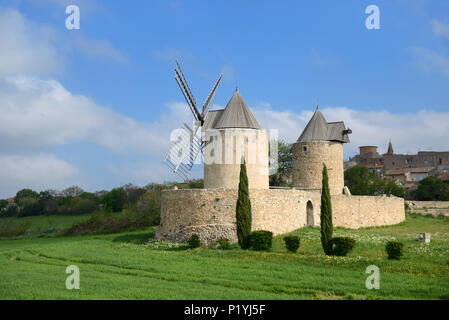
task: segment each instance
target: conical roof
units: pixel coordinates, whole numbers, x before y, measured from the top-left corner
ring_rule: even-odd
[[[300,142],[323,141],[336,141],[340,142],[345,143],[349,142],[348,134],[352,133],[351,129],[346,129],[344,124],[342,121],[336,122],[332,122],[328,123],[320,111],[318,105],[314,114],[300,136],[297,141]]]
[[[328,124],[324,117],[320,111],[318,105],[314,114],[298,139],[298,142],[308,142],[316,140],[328,140]]]
[[[261,129],[257,121],[250,110],[237,89],[236,90],[228,103],[214,126],[216,129],[231,128],[246,128]]]

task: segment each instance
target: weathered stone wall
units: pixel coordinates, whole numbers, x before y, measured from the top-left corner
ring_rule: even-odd
[[[418,208],[416,209],[425,208],[441,208],[445,209],[449,208],[449,201],[421,201],[407,200],[406,202],[409,206],[411,208]]]
[[[343,152],[342,143],[327,141],[315,141],[311,142],[296,142],[293,147],[292,172],[292,183],[294,187],[307,190],[321,190],[323,163],[326,164],[329,178],[329,186],[331,195],[337,195],[342,194],[344,185]]]
[[[432,215],[437,217],[441,215],[449,217],[449,201],[416,201],[410,200],[405,202],[409,205],[410,212],[423,215]]]
[[[162,190],[161,217],[161,222],[156,232],[156,238],[180,242],[186,241],[192,234],[197,233],[205,243],[211,243],[222,237],[228,238],[232,243],[237,241],[235,225],[235,210],[237,198],[237,189],[189,189],[185,190]],[[250,194],[252,209],[252,230],[262,229],[272,231],[275,235],[289,232],[305,226],[307,222],[307,202],[311,201],[313,208],[313,225],[320,226],[320,192],[289,189],[269,189],[265,190],[252,190]],[[337,195],[332,197],[334,225],[352,228],[397,224],[405,219],[403,199],[394,197],[378,197]]]
[[[334,225],[353,229],[364,227],[367,227],[397,224],[405,220],[404,202],[403,198],[383,196],[354,196],[338,195],[332,196],[333,218]]]
[[[268,166],[268,141],[267,134],[264,130],[248,129],[235,129],[212,129],[206,130],[205,136],[206,140],[206,144],[204,152],[204,188],[222,188],[237,189],[239,184],[240,166],[242,156],[244,156],[246,164],[248,180],[250,189],[269,189]]]

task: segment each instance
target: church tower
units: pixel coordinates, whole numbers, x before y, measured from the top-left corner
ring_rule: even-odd
[[[352,133],[351,129],[346,129],[343,122],[327,122],[317,106],[316,111],[293,147],[292,174],[292,183],[295,188],[307,190],[321,190],[322,184],[322,177],[323,163],[326,164],[328,170],[330,191],[331,195],[343,194],[344,184],[343,153],[343,143],[349,142],[348,134]]]
[[[206,144],[204,150],[204,188],[231,188],[238,189],[241,159],[244,158],[246,164],[249,187],[251,189],[269,189],[268,168],[268,142],[267,133],[261,129],[257,121],[240,94],[237,87],[232,97],[224,109],[209,111],[208,115],[202,129],[204,131]]]

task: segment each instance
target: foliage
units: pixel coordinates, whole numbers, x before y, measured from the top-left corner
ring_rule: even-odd
[[[385,250],[387,252],[389,260],[390,259],[400,259],[403,255],[403,251],[404,243],[399,241],[389,241],[386,243]]]
[[[6,209],[6,210],[4,215],[8,217],[13,217],[18,216],[19,212],[18,207],[15,205],[9,205]]]
[[[271,249],[272,245],[273,237],[273,233],[269,231],[262,230],[258,230],[250,233],[250,246],[253,250],[262,251],[267,251]]]
[[[404,197],[405,193],[405,188],[401,186],[396,184],[395,181],[389,178],[377,178],[367,167],[358,165],[347,169],[344,173],[344,182],[345,184],[353,195],[380,195],[384,194],[389,195],[393,195],[399,197]]]
[[[189,247],[193,249],[193,248],[197,248],[201,246],[201,242],[200,237],[196,234],[192,234],[190,238],[188,239],[188,243]]]
[[[248,180],[245,161],[243,160],[240,167],[240,178],[238,192],[238,197],[236,207],[236,223],[238,242],[242,249],[247,249],[250,247],[250,237],[252,221],[251,210],[251,204],[249,195]]]
[[[64,235],[78,235],[94,233],[107,233],[128,230],[135,230],[153,225],[153,221],[149,215],[139,215],[131,212],[127,212],[118,217],[114,216],[109,211],[96,211],[91,217],[86,220],[76,222],[64,231]]]
[[[300,238],[297,236],[291,236],[291,235],[283,238],[283,239],[285,243],[285,247],[286,247],[288,251],[295,253],[298,249],[300,244]]]
[[[337,256],[345,256],[353,250],[355,246],[356,240],[352,238],[348,237],[334,237],[333,240],[333,254]]]
[[[291,185],[286,182],[286,178],[288,178],[291,174],[292,168],[293,148],[293,144],[286,143],[281,140],[271,140],[270,143],[278,143],[278,161],[277,159],[278,167],[277,172],[269,176],[269,186],[276,186],[287,187]],[[271,160],[271,154],[270,157]]]
[[[2,211],[7,208],[7,207],[9,204],[10,203],[6,200],[2,199],[0,199],[0,211]]]
[[[430,176],[420,181],[418,187],[414,193],[414,197],[416,200],[427,201],[449,201],[449,185],[441,180],[433,176]]]
[[[106,208],[115,212],[120,211],[122,210],[125,203],[125,190],[122,188],[114,188],[109,192],[104,195],[101,200],[102,205],[103,204],[104,208]]]
[[[1,219],[0,222],[0,237],[16,237],[22,235],[28,231],[31,225],[31,221],[16,222],[12,219]]]
[[[16,193],[15,199],[15,203],[20,206],[24,205],[23,204],[22,202],[24,198],[32,198],[37,199],[39,198],[39,194],[36,192],[30,189],[22,189]]]
[[[332,212],[332,208],[330,192],[329,188],[328,179],[327,167],[323,163],[322,180],[321,205],[321,240],[323,249],[326,255],[332,255],[332,241],[333,231]]]
[[[83,194],[84,190],[81,188],[77,186],[71,186],[61,191],[61,195],[65,197],[77,197]]]
[[[228,239],[226,238],[220,238],[217,240],[217,244],[218,243],[220,248],[224,250],[226,250],[230,248],[230,244]]]

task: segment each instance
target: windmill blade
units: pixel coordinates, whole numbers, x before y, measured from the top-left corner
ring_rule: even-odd
[[[202,119],[206,119],[205,118],[206,115],[213,98],[220,82],[223,74],[221,74],[217,80],[211,91],[207,97],[204,103],[201,115]]]
[[[197,136],[198,129],[200,128],[200,122],[196,121],[193,131],[185,122],[179,131],[179,137],[172,144],[165,158],[165,162],[173,172],[181,176],[184,180],[188,179],[188,175],[198,155],[201,151],[202,143],[201,138]]]
[[[185,80],[180,72],[176,69],[175,68],[175,72],[177,76],[177,79],[175,76],[175,78],[180,86],[181,90],[188,101],[189,105],[197,120],[200,120],[201,115],[198,110],[196,105],[196,101],[195,101]]]
[[[186,79],[185,78],[181,68],[177,60],[176,61],[177,69],[175,69],[176,74],[177,74],[180,81],[187,95],[191,101],[193,107],[198,116],[200,117],[200,114],[198,110],[197,104],[189,87]]]
[[[197,114],[192,106],[190,101],[187,97],[183,90],[181,85],[177,77],[175,77],[175,79],[185,99],[188,105],[196,120],[197,121],[199,121]]]

